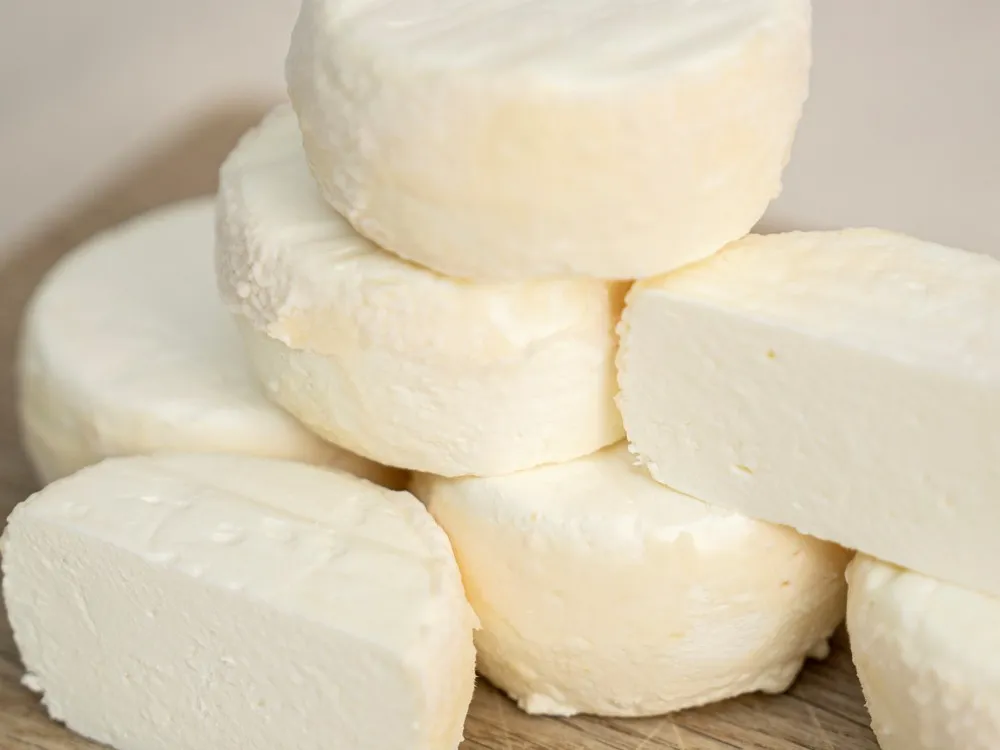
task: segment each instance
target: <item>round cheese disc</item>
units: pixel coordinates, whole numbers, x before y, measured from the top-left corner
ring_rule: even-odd
[[[308,170],[294,113],[283,106],[243,139],[221,170],[218,264],[220,290],[241,324],[255,368],[272,397],[319,434],[359,454],[382,463],[444,475],[493,475],[582,456],[619,440],[624,434],[614,398],[617,387],[614,359],[617,346],[615,328],[623,302],[624,285],[588,279],[482,284],[447,278],[388,253],[357,234],[346,221],[323,201]]]
[[[778,192],[807,92],[811,60],[809,0],[305,0],[286,64],[290,96],[300,119],[309,160],[325,196],[363,235],[402,256],[448,275],[482,280],[574,276],[631,279],[665,272],[706,256],[750,231]]]
[[[483,627],[476,635],[479,671],[511,696],[530,714],[636,716],[666,713],[754,691],[779,692],[789,688],[807,657],[826,657],[829,637],[844,616],[846,551],[838,546],[709,506],[657,484],[636,466],[624,443],[577,461],[542,467],[504,477],[446,479],[417,474],[411,487],[450,537],[469,597]]]
[[[28,306],[19,351],[20,412],[25,448],[42,481],[50,482],[110,456],[170,451],[195,452],[232,452],[337,466],[382,483],[400,487],[406,477],[321,440],[270,401],[252,375],[236,327],[218,297],[213,274],[214,207],[211,199],[197,199],[151,212],[95,237],[62,259],[45,278]]]
[[[848,608],[847,621],[852,653],[872,720],[873,729],[883,750],[994,750],[1000,746],[1000,664],[994,656],[1000,651],[1000,600],[859,554],[848,568]]]
[[[460,742],[475,679],[473,630],[476,626],[447,537],[411,493],[391,491],[344,472],[287,461],[226,454],[161,454],[110,459],[49,485],[13,511],[2,540],[3,593],[14,637],[26,670],[25,685],[39,694],[51,716],[84,736],[116,748],[355,750],[455,750]]]

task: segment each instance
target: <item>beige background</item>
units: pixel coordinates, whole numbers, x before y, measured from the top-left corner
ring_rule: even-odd
[[[0,0],[0,258],[30,244],[25,241],[76,210],[193,128],[223,112],[254,110],[282,96],[282,61],[299,0]],[[1000,240],[1000,88],[1000,3],[990,0],[815,0],[816,59],[813,90],[783,194],[766,219],[769,226],[881,225],[981,251],[996,250]]]

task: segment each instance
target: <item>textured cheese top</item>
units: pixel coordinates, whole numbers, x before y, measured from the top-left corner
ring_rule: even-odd
[[[629,454],[627,445],[622,443],[577,460],[544,466],[499,477],[474,477],[447,479],[419,476],[415,479],[418,495],[423,498],[433,496],[432,487],[438,487],[452,495],[460,495],[467,511],[491,516],[499,524],[520,527],[530,519],[532,533],[554,536],[582,549],[633,549],[639,553],[648,541],[668,543],[688,534],[695,546],[704,551],[727,547],[739,539],[770,532],[771,527],[727,510],[715,508],[688,496],[675,492],[651,480],[646,470]]]
[[[536,83],[541,76],[548,85],[598,85],[634,80],[636,75],[653,76],[684,67],[695,67],[706,59],[738,49],[748,38],[773,23],[800,15],[803,4],[800,0],[422,0],[308,0],[312,5],[323,5],[323,21],[331,31],[357,39],[360,46],[376,43],[402,61],[419,60],[420,65],[494,72],[496,86],[522,85],[521,74],[530,73]]]
[[[450,608],[438,610],[438,602],[462,600],[461,583],[448,540],[419,502],[409,493],[392,491],[343,472],[283,461],[219,454],[165,454],[111,459],[51,485],[15,509],[13,519],[29,518],[60,526],[100,540],[211,585],[269,602],[284,612],[327,624],[389,649],[405,651],[435,616],[453,616]],[[466,606],[465,614],[470,630],[475,617]]]

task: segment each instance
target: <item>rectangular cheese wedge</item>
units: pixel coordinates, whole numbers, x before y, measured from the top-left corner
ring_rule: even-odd
[[[448,541],[419,501],[407,492],[393,492],[347,474],[276,460],[204,454],[112,459],[50,485],[14,510],[3,538],[4,596],[29,688],[39,692],[50,714],[80,734],[123,750],[456,750],[474,684],[473,618]]]
[[[632,289],[621,327],[622,343],[619,356],[620,406],[632,448],[660,482],[714,504],[794,528],[894,563],[975,589],[1000,594],[997,531],[1000,527],[1000,262],[876,229],[747,237],[716,256],[673,274],[641,282]]]

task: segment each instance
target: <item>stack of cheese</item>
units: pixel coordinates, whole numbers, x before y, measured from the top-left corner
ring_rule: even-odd
[[[459,744],[477,669],[532,713],[634,716],[670,712],[752,691],[785,691],[808,656],[821,658],[844,613],[848,547],[958,583],[1000,594],[1000,567],[990,563],[1000,399],[1000,266],[986,259],[876,231],[745,237],[778,191],[808,86],[810,8],[807,0],[305,0],[287,63],[290,99],[243,139],[222,167],[218,197],[161,211],[96,239],[62,262],[35,296],[26,321],[20,361],[23,430],[29,455],[48,487],[15,510],[4,538],[4,595],[28,676],[53,716],[85,735],[127,750],[266,747],[451,750]],[[850,629],[877,728],[887,748],[991,747],[1000,741],[999,682],[971,657],[992,644],[966,615],[1000,619],[1000,603],[861,556],[850,568]],[[927,618],[923,610],[939,599],[956,605]]]

